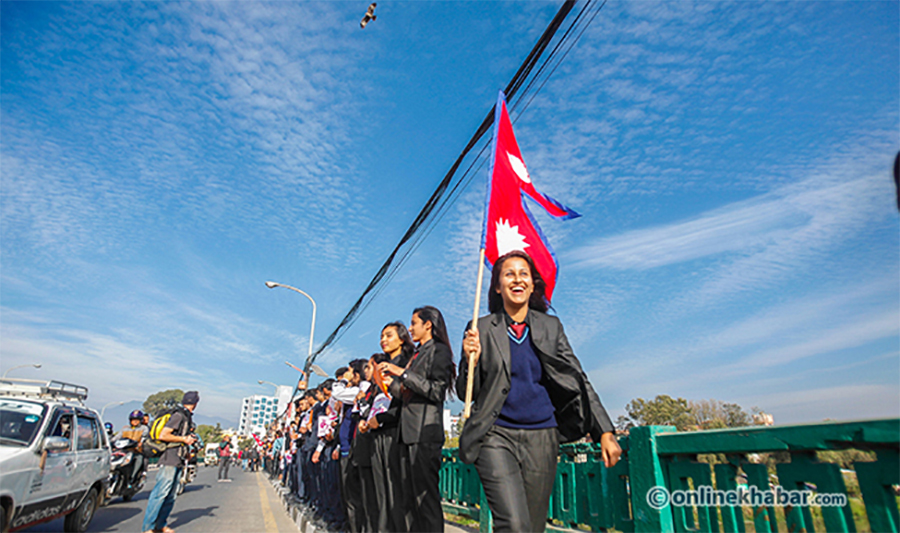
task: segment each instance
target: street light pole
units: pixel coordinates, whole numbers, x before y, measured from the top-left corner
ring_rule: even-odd
[[[6,378],[8,373],[13,370],[15,369],[29,367],[33,367],[37,369],[41,368],[43,364],[37,363],[35,364],[27,364],[15,366],[10,368],[5,371],[2,377],[2,378]]]
[[[310,295],[303,291],[292,286],[269,281],[264,284],[269,288],[272,289],[276,287],[281,287],[292,290],[303,295],[308,298],[312,305],[312,315],[310,333],[308,355],[304,369],[305,374],[308,378],[312,359],[316,313],[316,302]]]
[[[115,405],[117,404],[121,406],[126,402],[122,401],[117,401],[119,402],[114,401],[107,404],[101,409],[101,419],[103,419],[105,412],[106,408],[110,406]]]
[[[263,384],[267,384],[272,385],[276,387],[276,393],[279,386],[280,385],[275,384],[271,382],[262,380],[258,380],[258,384],[263,385]]]

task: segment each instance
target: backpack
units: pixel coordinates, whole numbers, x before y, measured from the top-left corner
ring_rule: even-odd
[[[184,435],[190,419],[189,414],[185,414],[185,410],[178,407],[166,411],[155,419],[151,426],[148,440],[144,443],[143,448],[146,455],[151,458],[158,457],[169,448],[177,447],[182,444],[178,443],[165,442],[158,439],[163,429],[174,413],[180,412],[185,416],[184,424],[175,432],[180,435]]]

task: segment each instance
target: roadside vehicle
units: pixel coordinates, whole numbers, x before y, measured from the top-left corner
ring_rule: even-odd
[[[107,501],[119,496],[126,502],[130,501],[134,495],[142,490],[146,480],[147,460],[141,460],[137,473],[133,471],[136,459],[141,459],[137,450],[138,442],[128,438],[118,438],[111,443],[112,452],[111,467],[106,495]],[[132,478],[136,481],[131,482]]]
[[[208,443],[205,448],[204,457],[204,466],[214,466],[218,464],[218,443]]]
[[[67,532],[85,532],[106,491],[110,467],[110,454],[107,436],[99,413],[83,405],[88,393],[86,387],[55,381],[0,378],[0,499],[0,530],[6,533],[65,516],[64,527]]]

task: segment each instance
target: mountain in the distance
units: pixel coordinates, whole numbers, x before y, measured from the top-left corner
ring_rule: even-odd
[[[103,414],[103,421],[112,423],[116,432],[128,424],[128,416],[133,410],[142,409],[142,402],[135,400],[124,404],[108,407]],[[236,420],[227,419],[223,417],[218,417],[205,415],[201,413],[195,413],[193,417],[195,424],[200,425],[210,425],[214,426],[219,423],[222,429],[237,429],[238,425]]]

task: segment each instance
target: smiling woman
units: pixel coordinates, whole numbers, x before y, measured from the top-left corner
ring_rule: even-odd
[[[494,265],[489,293],[489,315],[478,320],[477,329],[467,330],[463,346],[467,358],[474,358],[473,394],[474,406],[459,441],[461,460],[475,465],[493,515],[495,531],[541,531],[545,530],[550,494],[555,479],[559,441],[575,441],[588,434],[601,445],[605,465],[610,468],[618,461],[621,451],[615,438],[611,421],[570,347],[559,319],[546,314],[548,306],[544,293],[545,284],[530,257],[523,252],[513,251],[499,258]],[[461,360],[457,391],[464,395],[469,363]]]

